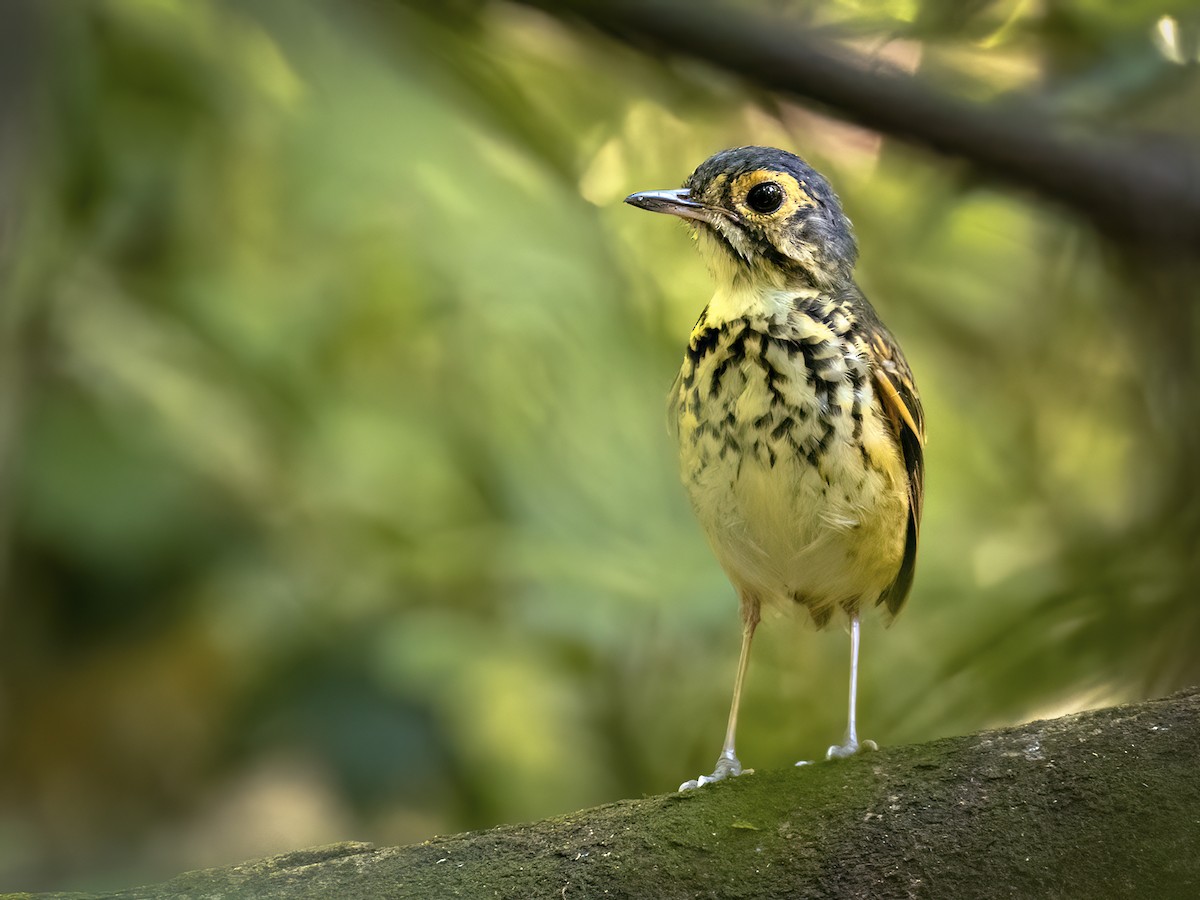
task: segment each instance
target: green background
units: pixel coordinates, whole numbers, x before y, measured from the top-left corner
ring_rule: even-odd
[[[798,151],[832,180],[858,230],[861,285],[904,346],[921,388],[928,424],[926,511],[915,591],[894,627],[867,619],[860,699],[861,734],[888,746],[1168,691],[1200,676],[1196,276],[1193,260],[1112,245],[1065,212],[950,161],[855,128],[696,63],[655,58],[542,12],[499,3],[94,0],[9,5],[5,88],[0,105],[0,890],[118,886],[297,847],[353,838],[391,845],[668,790],[711,767],[721,740],[739,637],[736,600],[688,512],[665,425],[665,393],[711,284],[682,226],[621,204],[630,191],[675,187],[712,151],[758,142]],[[1083,141],[1146,133],[1134,146],[1196,137],[1198,18],[1156,2],[852,2],[760,4],[983,106],[1029,97]],[[767,769],[818,756],[842,734],[848,648],[844,634],[770,616],[756,638],[738,748],[746,765]]]

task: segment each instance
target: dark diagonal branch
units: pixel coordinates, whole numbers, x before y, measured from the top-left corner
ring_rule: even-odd
[[[521,0],[554,15],[581,20],[602,31],[657,55],[691,57],[731,71],[766,89],[817,102],[834,114],[869,128],[969,162],[983,174],[1056,201],[1092,222],[1099,230],[1117,239],[1174,251],[1200,248],[1200,157],[1195,148],[1153,146],[1099,136],[1066,136],[1062,124],[1041,112],[1012,103],[982,105],[966,102],[937,90],[919,78],[883,69],[794,25],[701,4],[580,0],[565,4],[544,0]]]

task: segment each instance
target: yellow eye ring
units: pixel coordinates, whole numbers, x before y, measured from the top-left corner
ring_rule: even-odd
[[[755,212],[766,215],[777,211],[784,202],[786,195],[785,190],[775,181],[762,181],[755,185],[747,192],[745,200],[747,206]]]
[[[786,172],[768,169],[759,169],[738,176],[731,186],[733,195],[742,211],[753,218],[788,218],[797,210],[804,207],[813,207],[817,204],[794,176]]]

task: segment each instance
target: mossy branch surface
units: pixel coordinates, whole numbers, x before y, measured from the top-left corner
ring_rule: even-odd
[[[108,894],[35,895],[44,898],[421,898],[829,898],[852,897],[1041,898],[1200,897],[1200,688],[1167,698],[906,747],[889,748],[853,759],[754,774],[694,791],[620,802],[545,821],[447,837],[395,849],[345,843],[181,876],[163,884]]]

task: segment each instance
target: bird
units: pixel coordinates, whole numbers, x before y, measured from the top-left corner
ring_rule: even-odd
[[[697,519],[739,599],[742,640],[726,734],[714,771],[680,785],[683,791],[744,773],[734,743],[752,639],[764,608],[804,608],[819,631],[836,618],[847,623],[851,646],[848,723],[843,742],[829,747],[826,758],[843,758],[878,746],[857,736],[856,711],[861,615],[878,605],[889,624],[905,603],[913,583],[924,492],[925,417],[913,373],[899,345],[854,280],[857,244],[852,225],[828,181],[798,156],[775,147],[747,146],[720,151],[701,164],[680,188],[630,194],[625,202],[644,210],[677,216],[689,226],[717,287],[690,334],[681,368],[668,396],[669,424],[677,439],[681,476]]]

